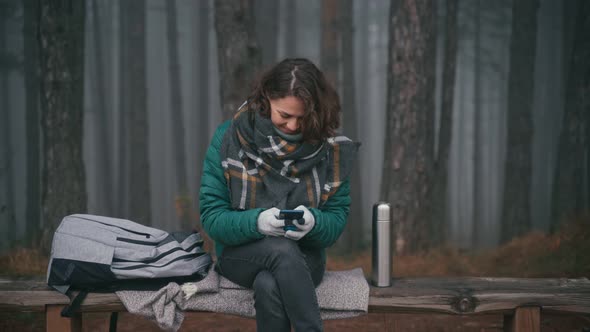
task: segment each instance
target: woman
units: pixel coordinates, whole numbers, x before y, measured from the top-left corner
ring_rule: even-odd
[[[336,93],[316,66],[306,59],[286,59],[276,65],[263,75],[250,96],[231,121],[227,121],[218,127],[206,155],[200,191],[200,212],[205,231],[215,242],[218,259],[216,267],[220,274],[239,285],[254,289],[257,329],[261,331],[290,331],[291,324],[296,331],[321,331],[322,326],[315,288],[321,282],[325,267],[325,249],[335,242],[345,226],[350,202],[348,177],[351,171],[352,162],[359,145],[342,136],[333,137],[339,125],[340,104]],[[296,223],[297,230],[284,230],[285,221],[277,218],[280,209],[304,210],[303,219]]]

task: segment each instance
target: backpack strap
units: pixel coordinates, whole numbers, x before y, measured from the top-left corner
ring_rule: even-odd
[[[80,308],[81,304],[89,292],[85,290],[81,290],[71,301],[70,304],[65,307],[64,308],[61,312],[61,316],[64,317],[72,317],[73,313]]]
[[[70,304],[65,307],[61,312],[61,317],[72,317],[73,313],[79,309],[83,301],[86,297],[89,291],[86,290],[82,290],[71,300]],[[109,328],[109,332],[116,332],[117,328],[118,312],[112,312],[110,318]]]
[[[117,328],[118,312],[112,312],[110,317],[109,332],[116,332]]]

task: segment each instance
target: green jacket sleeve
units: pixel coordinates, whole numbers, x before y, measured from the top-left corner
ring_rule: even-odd
[[[329,198],[321,208],[310,208],[311,213],[315,216],[315,226],[305,237],[300,240],[301,244],[307,247],[318,248],[326,248],[332,245],[339,237],[344,229],[347,220],[351,200],[350,195],[350,186],[348,178],[333,196]]]
[[[206,153],[201,181],[200,194],[199,193],[201,221],[207,234],[215,241],[225,245],[234,246],[250,242],[264,237],[257,229],[257,220],[258,216],[263,209],[253,209],[242,211],[232,210],[230,201],[228,187],[221,164],[220,155],[220,149],[224,134],[230,124],[229,120],[218,127],[214,135],[211,143]]]

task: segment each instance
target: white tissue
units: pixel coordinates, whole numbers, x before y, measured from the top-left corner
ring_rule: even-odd
[[[198,286],[194,283],[186,283],[181,286],[182,292],[183,290],[185,300],[187,300],[192,296],[198,292]]]

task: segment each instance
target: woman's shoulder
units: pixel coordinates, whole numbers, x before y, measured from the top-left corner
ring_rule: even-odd
[[[213,145],[220,146],[225,134],[227,130],[230,126],[231,124],[231,120],[227,120],[222,123],[217,127],[215,132],[211,141]]]
[[[325,140],[328,144],[329,151],[333,152],[336,148],[343,153],[348,153],[354,155],[356,154],[361,144],[360,142],[351,139],[345,136],[335,136],[333,137],[329,137]]]
[[[231,124],[232,121],[231,120],[227,120],[223,122],[216,128],[216,130],[214,136],[219,136],[223,137],[224,134]]]

